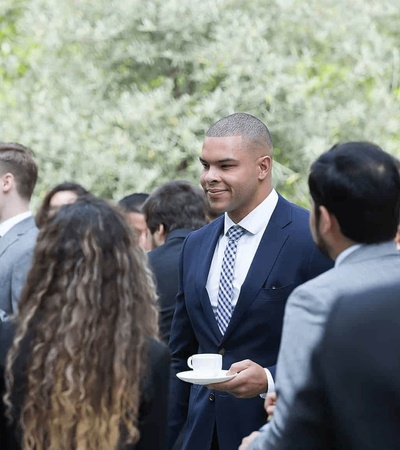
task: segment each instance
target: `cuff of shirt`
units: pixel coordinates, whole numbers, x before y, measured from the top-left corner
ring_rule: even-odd
[[[264,393],[260,394],[260,397],[265,399],[267,394],[275,391],[275,384],[272,376],[270,372],[267,368],[264,368],[264,369],[266,373],[268,384],[268,389],[266,393]]]

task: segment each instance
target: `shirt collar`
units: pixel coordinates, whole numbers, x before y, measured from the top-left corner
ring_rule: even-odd
[[[261,231],[265,229],[268,224],[274,210],[277,204],[279,198],[277,192],[273,188],[269,195],[254,209],[237,224],[242,227],[248,232],[254,235]],[[231,226],[235,225],[235,224],[228,215],[229,214],[225,213],[224,218],[224,235],[228,231]]]
[[[0,237],[2,237],[12,228],[17,224],[27,218],[33,215],[30,211],[26,212],[22,213],[8,219],[4,221],[0,224]]]
[[[361,247],[362,247],[363,244],[354,244],[342,251],[337,257],[335,261],[334,267],[336,267],[340,265],[344,260],[344,259],[356,250]]]

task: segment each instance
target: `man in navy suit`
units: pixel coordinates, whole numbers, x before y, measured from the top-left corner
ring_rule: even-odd
[[[242,438],[265,423],[266,417],[260,395],[273,389],[276,360],[280,344],[283,314],[287,298],[294,288],[330,268],[332,263],[321,254],[313,242],[309,229],[309,212],[288,202],[276,192],[272,185],[272,140],[268,129],[262,121],[248,114],[236,113],[219,120],[207,132],[200,159],[202,166],[201,183],[213,210],[226,213],[205,227],[190,234],[183,245],[180,262],[180,283],[170,340],[173,374],[188,370],[186,362],[189,356],[196,353],[219,353],[223,355],[223,368],[239,373],[230,381],[210,386],[191,385],[173,377],[171,387],[169,444],[171,448],[187,417],[183,450],[231,450],[239,446]],[[221,330],[221,317],[220,276],[228,240],[227,232],[233,225],[239,225],[244,233],[238,241],[234,266],[232,290],[229,301],[232,312],[227,328]]]
[[[38,231],[33,217],[29,209],[29,203],[37,180],[38,170],[31,149],[16,143],[0,143],[0,150],[0,276],[0,320],[5,320],[17,310],[17,304],[29,270]]]

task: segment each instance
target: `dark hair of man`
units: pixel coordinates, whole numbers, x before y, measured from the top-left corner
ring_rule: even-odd
[[[266,125],[261,120],[254,116],[246,113],[234,113],[219,120],[209,128],[205,135],[208,137],[218,137],[241,136],[249,148],[266,152],[271,155],[273,146],[271,135]]]
[[[206,199],[202,190],[198,187],[185,180],[173,180],[162,185],[153,192],[143,206],[143,213],[145,214],[148,227],[152,234],[157,230],[160,224],[163,224],[165,232],[168,233],[176,229],[187,229],[194,230],[199,228],[206,224]]]
[[[79,184],[74,182],[69,182],[67,181],[57,185],[47,192],[43,200],[41,205],[38,210],[35,219],[38,228],[42,227],[45,222],[48,218],[51,200],[54,195],[59,192],[70,191],[75,193],[78,198],[83,196],[89,194],[89,193],[84,187]]]
[[[358,243],[377,243],[392,240],[396,233],[399,219],[400,197],[400,176],[393,157],[382,150],[379,146],[366,142],[349,142],[333,146],[330,150],[324,153],[312,164],[308,181],[311,196],[314,202],[317,221],[319,217],[319,206],[323,206],[336,217],[344,236]]]
[[[121,199],[118,203],[125,211],[126,212],[133,212],[142,213],[142,208],[143,204],[147,199],[150,195],[146,193],[133,193]]]
[[[18,143],[0,143],[0,177],[7,173],[11,173],[15,177],[17,191],[21,198],[29,201],[31,197],[35,187],[38,175],[38,168],[34,160],[32,150]]]

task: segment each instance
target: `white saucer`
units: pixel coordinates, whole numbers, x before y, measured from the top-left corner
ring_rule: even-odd
[[[222,370],[216,375],[212,376],[208,376],[203,373],[198,375],[195,371],[191,370],[182,372],[176,374],[177,377],[183,381],[188,382],[194,384],[203,385],[207,385],[209,384],[222,382],[230,380],[238,374],[227,375],[228,370]]]

